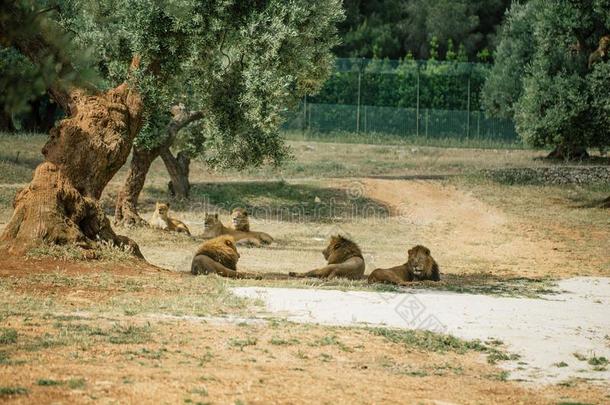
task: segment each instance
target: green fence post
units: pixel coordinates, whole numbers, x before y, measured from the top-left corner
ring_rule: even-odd
[[[359,133],[360,127],[360,119],[361,97],[361,85],[362,73],[364,57],[361,61],[358,72],[358,85],[357,104],[356,125],[356,133]]]
[[[428,129],[429,113],[429,109],[426,109],[425,120],[425,132],[426,140],[428,137]]]
[[[416,135],[418,138],[419,134],[419,118],[420,98],[420,72],[419,61],[417,61],[417,86],[416,107]]]
[[[364,133],[367,133],[367,106],[364,106]]]
[[[311,106],[309,106],[308,111],[308,132],[311,133],[311,110],[312,110]]]
[[[302,129],[304,136],[307,128],[307,95],[304,96],[303,107],[303,122]]]
[[[466,134],[468,139],[470,135],[470,107],[471,101],[470,103],[471,95],[471,77],[470,72],[468,77],[467,94],[467,129]]]

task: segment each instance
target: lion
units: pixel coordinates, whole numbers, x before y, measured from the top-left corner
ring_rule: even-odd
[[[181,221],[176,219],[169,216],[169,211],[170,205],[167,203],[163,203],[157,202],[155,211],[150,219],[149,224],[152,228],[185,233],[190,236],[190,232],[187,226]]]
[[[233,227],[236,231],[247,232],[253,235],[257,238],[264,244],[270,244],[273,242],[273,238],[268,234],[264,232],[256,232],[250,230],[249,218],[249,214],[246,209],[240,208],[235,208],[231,214],[232,218]]]
[[[331,279],[337,277],[347,278],[355,280],[363,278],[365,267],[365,263],[360,249],[357,244],[346,238],[340,235],[332,236],[328,245],[322,252],[328,264],[324,267],[303,273],[290,272],[289,276],[301,278],[310,277],[326,278]]]
[[[260,278],[250,273],[240,272],[237,271],[237,263],[240,257],[236,247],[234,238],[232,236],[224,235],[209,240],[203,243],[197,250],[193,258],[191,266],[191,273],[194,275],[214,273],[224,277],[245,279],[243,278]]]
[[[594,52],[590,54],[588,62],[588,67],[590,70],[594,63],[598,62],[598,61],[606,59],[608,56],[608,51],[610,47],[610,35],[607,35],[600,38],[598,48]]]
[[[237,244],[242,245],[260,246],[264,243],[257,233],[240,231],[230,228],[224,226],[220,220],[217,213],[215,214],[206,214],[204,222],[204,231],[203,238],[206,239],[214,238],[221,235],[228,235],[233,236]]]
[[[395,284],[405,286],[416,280],[425,280],[440,281],[440,273],[438,265],[435,260],[431,257],[431,252],[426,246],[418,245],[408,250],[408,258],[407,262],[401,265],[386,269],[375,269],[368,277],[368,283],[382,282]]]

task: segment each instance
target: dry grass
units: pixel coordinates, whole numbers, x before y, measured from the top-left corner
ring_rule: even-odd
[[[296,402],[401,402],[408,391],[411,400],[426,403],[436,400],[464,403],[551,403],[577,401],[604,403],[608,394],[582,381],[533,390],[506,381],[507,373],[486,362],[476,343],[433,335],[422,335],[385,330],[348,329],[246,320],[227,323],[227,319],[250,318],[260,309],[260,303],[236,298],[227,289],[235,285],[259,285],[395,291],[396,287],[380,285],[371,286],[362,281],[276,280],[228,280],[217,277],[191,277],[188,273],[192,254],[200,242],[205,211],[220,209],[222,222],[229,224],[228,207],[244,204],[253,210],[252,229],[270,233],[277,240],[268,248],[241,248],[238,269],[263,273],[309,270],[324,263],[321,251],[329,235],[339,232],[350,236],[362,246],[368,271],[405,262],[407,247],[420,243],[430,247],[443,272],[443,281],[414,286],[460,292],[536,297],[553,291],[553,279],[576,275],[610,275],[610,262],[606,250],[610,235],[607,212],[590,206],[599,198],[610,193],[610,187],[550,187],[496,184],[476,174],[479,169],[547,165],[551,163],[532,159],[544,153],[530,150],[445,149],[404,145],[327,144],[292,141],[296,160],[277,170],[267,168],[243,173],[213,172],[196,162],[192,165],[193,199],[188,202],[171,202],[174,215],[188,223],[195,237],[143,229],[119,230],[137,241],[149,262],[173,271],[141,268],[110,248],[100,260],[84,263],[70,248],[42,247],[27,260],[5,259],[0,268],[0,382],[0,400],[11,399],[19,403],[104,401],[261,403]],[[43,136],[0,137],[0,227],[10,218],[13,193],[31,178],[31,170],[39,161]],[[142,216],[149,217],[156,199],[166,199],[166,174],[159,160],[152,165],[140,202]],[[109,214],[126,171],[124,166],[106,190],[102,201]],[[491,351],[494,362],[507,356],[502,350]],[[590,357],[600,367],[607,367],[602,359]]]

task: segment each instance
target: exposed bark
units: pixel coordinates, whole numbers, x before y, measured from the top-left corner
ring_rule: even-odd
[[[188,190],[190,186],[188,182],[188,173],[189,161],[183,161],[187,156],[175,158],[171,155],[169,148],[174,141],[179,130],[189,124],[202,118],[204,113],[200,111],[187,113],[177,108],[174,113],[174,117],[166,129],[165,141],[154,149],[140,150],[134,147],[132,159],[128,175],[118,196],[115,211],[115,225],[134,226],[145,225],[146,221],[140,217],[137,209],[138,199],[143,187],[149,169],[154,159],[161,154],[174,185],[178,184],[177,196],[185,195],[188,199]]]
[[[587,151],[586,147],[571,145],[567,145],[559,145],[551,152],[547,156],[548,159],[573,160],[580,160],[589,158],[589,155]]]
[[[188,199],[190,190],[189,176],[190,164],[190,158],[185,151],[180,151],[175,158],[168,147],[161,150],[161,156],[170,177],[170,181],[168,183],[168,190],[171,196],[181,199]]]
[[[610,208],[610,197],[609,197],[602,201],[602,202],[600,206],[602,208]]]
[[[140,217],[137,208],[137,204],[139,196],[143,188],[148,171],[152,163],[159,155],[159,148],[149,150],[142,148],[138,148],[134,146],[130,166],[127,177],[118,195],[115,210],[115,216],[114,221],[115,225],[130,226],[138,226],[145,225],[146,221]]]
[[[107,92],[95,95],[87,95],[78,90],[70,91],[70,117],[62,120],[50,132],[50,136],[42,151],[46,160],[36,168],[32,182],[16,194],[14,202],[14,212],[0,239],[0,244],[11,252],[22,253],[42,243],[64,244],[75,243],[88,246],[99,240],[106,241],[129,248],[136,255],[142,257],[137,244],[127,238],[115,234],[98,200],[107,184],[127,159],[132,143],[142,124],[142,102],[139,95],[125,83]],[[134,59],[134,65],[140,63]]]

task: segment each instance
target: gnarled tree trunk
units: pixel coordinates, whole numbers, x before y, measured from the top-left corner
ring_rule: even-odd
[[[42,150],[45,160],[35,170],[32,183],[17,193],[14,202],[14,212],[0,239],[0,243],[11,252],[22,253],[44,242],[56,244],[73,243],[88,245],[100,240],[128,247],[136,255],[142,257],[137,244],[127,238],[115,234],[99,203],[99,199],[106,185],[126,161],[134,139],[142,126],[142,102],[139,95],[125,83],[107,92],[90,96],[79,90],[71,91],[66,105],[71,114],[50,131],[50,138]],[[65,97],[60,97],[63,101],[67,101]]]
[[[577,160],[588,159],[589,155],[586,148],[581,146],[567,145],[559,145],[546,156],[550,159],[571,160]]]
[[[609,197],[602,201],[601,205],[601,208],[610,208],[610,197]]]
[[[190,190],[189,176],[190,166],[190,158],[187,152],[181,151],[174,157],[169,148],[162,149],[160,154],[170,177],[170,181],[168,183],[168,190],[171,196],[181,199],[188,199]]]
[[[127,177],[118,195],[115,210],[115,216],[114,221],[115,225],[130,226],[138,226],[145,225],[146,221],[140,217],[137,208],[137,204],[139,196],[143,188],[148,171],[152,163],[159,155],[160,147],[149,150],[143,148],[139,148],[134,146],[130,166]]]
[[[189,124],[202,118],[203,111],[188,112],[177,109],[172,120],[168,126],[165,141],[160,145],[150,150],[134,148],[130,167],[128,175],[118,196],[115,211],[115,225],[135,226],[147,224],[145,220],[140,217],[137,207],[139,195],[143,188],[147,173],[153,161],[161,154],[171,178],[177,180],[172,184],[180,184],[183,188],[175,194],[179,196],[183,196],[177,193],[184,193],[187,199],[189,186],[188,179],[188,169],[190,161],[184,160],[187,156],[174,158],[169,149],[174,141],[179,130]],[[184,176],[186,176],[186,183],[184,183]],[[176,173],[174,178],[172,171]]]

